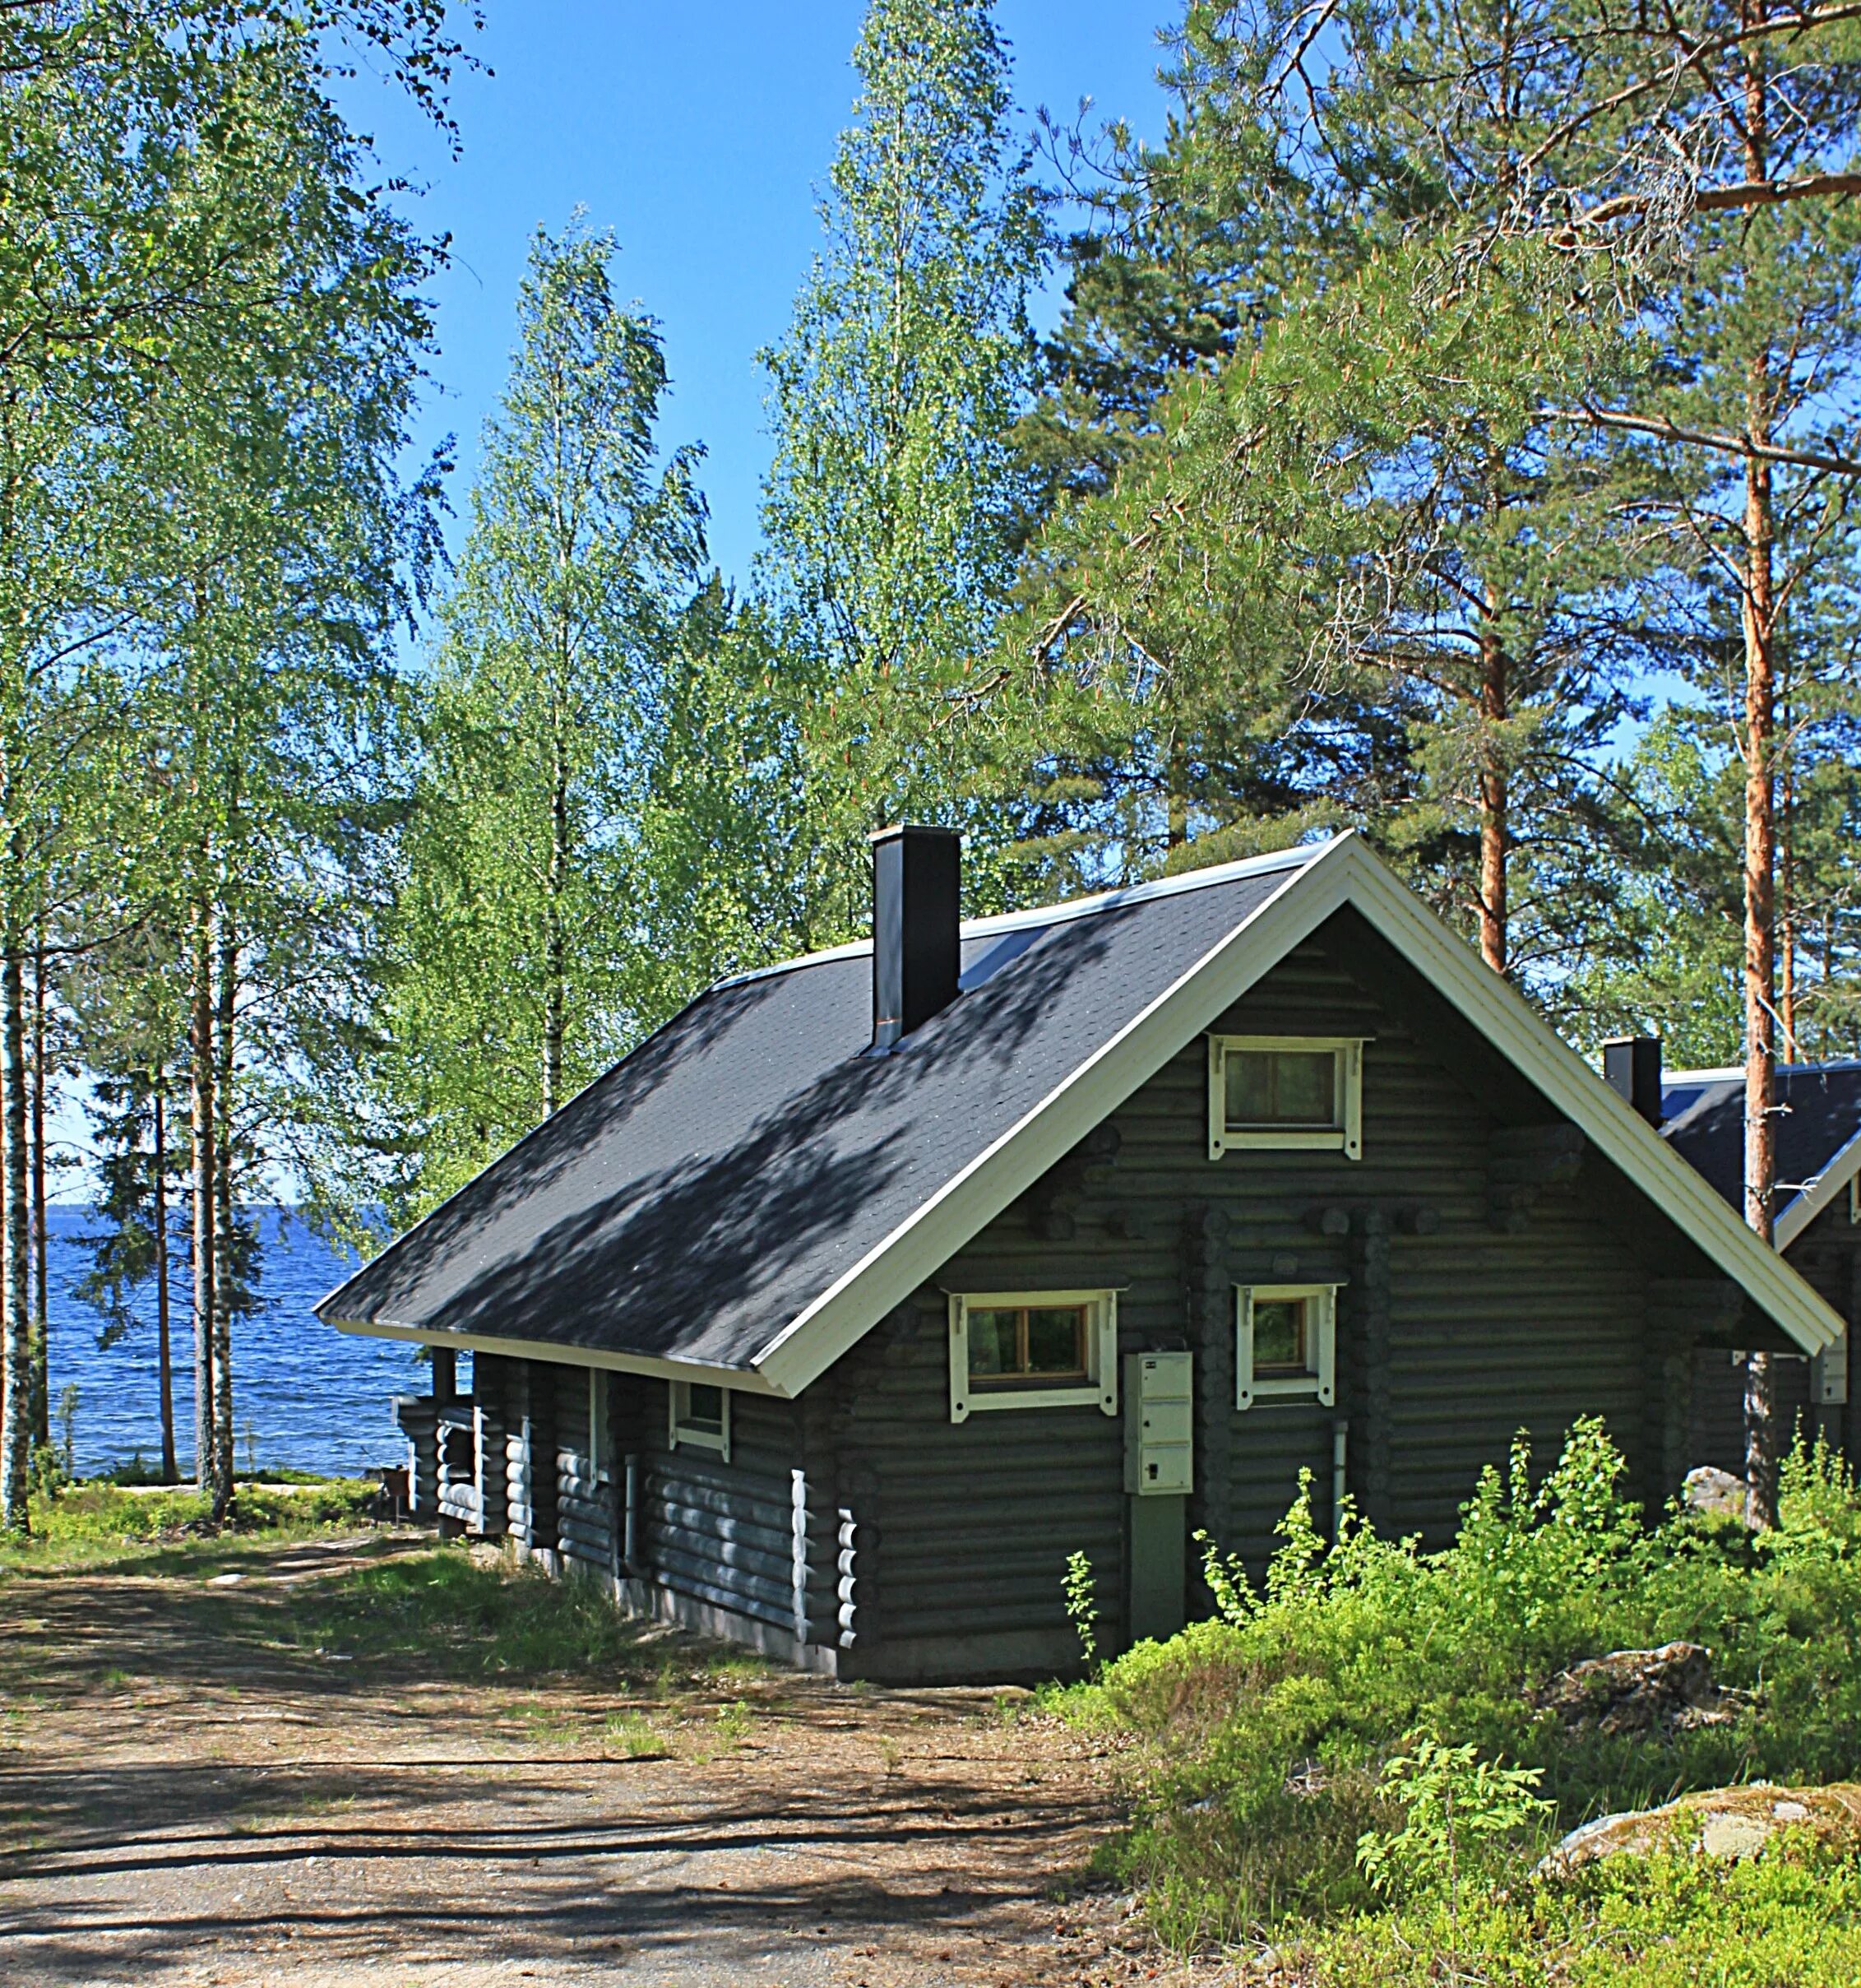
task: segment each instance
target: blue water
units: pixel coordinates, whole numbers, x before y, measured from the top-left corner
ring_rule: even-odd
[[[404,1458],[405,1444],[391,1416],[392,1395],[428,1391],[428,1370],[410,1344],[340,1334],[315,1318],[310,1306],[348,1275],[354,1262],[330,1248],[285,1209],[258,1209],[263,1249],[257,1312],[234,1323],[232,1365],[238,1468],[244,1474],[280,1467],[348,1475]],[[137,1323],[108,1351],[98,1351],[99,1315],[75,1296],[72,1287],[91,1264],[76,1240],[100,1226],[86,1208],[57,1206],[49,1210],[49,1396],[55,1410],[67,1383],[76,1383],[74,1450],[77,1473],[89,1476],[141,1457],[158,1466],[160,1449],[155,1293],[152,1281],[137,1296]],[[187,1263],[178,1248],[172,1275],[171,1330],[177,1455],[183,1477],[191,1474],[193,1453],[192,1320]]]

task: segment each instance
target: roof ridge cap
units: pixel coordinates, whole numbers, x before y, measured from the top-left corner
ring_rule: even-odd
[[[1355,833],[1349,829],[1317,842],[1303,844],[1059,901],[959,922],[960,939],[984,938],[1027,928],[1062,923],[1142,902],[1311,864]],[[780,961],[712,982],[705,991],[713,992],[822,964],[871,955],[872,940],[867,938]]]

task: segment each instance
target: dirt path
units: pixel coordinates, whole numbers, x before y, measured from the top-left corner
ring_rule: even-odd
[[[300,1640],[305,1607],[368,1556],[418,1555],[426,1541],[376,1538],[279,1547],[225,1564],[13,1578],[0,1587],[0,1979],[8,1983],[444,1984],[630,1982],[701,1985],[1031,1983],[1155,1977],[1109,1902],[1058,1902],[1109,1819],[1103,1761],[1077,1735],[1007,1718],[988,1691],[868,1692],[742,1669],[685,1671],[672,1698],[640,1701],[583,1678],[442,1683],[410,1655],[350,1657]]]

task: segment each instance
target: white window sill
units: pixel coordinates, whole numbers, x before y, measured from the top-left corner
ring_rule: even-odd
[[[1095,1383],[1062,1388],[998,1389],[975,1390],[952,1405],[964,1413],[998,1410],[1049,1407],[1090,1406],[1115,1412],[1115,1398]]]

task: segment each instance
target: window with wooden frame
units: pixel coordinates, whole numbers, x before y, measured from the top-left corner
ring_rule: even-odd
[[[1266,1399],[1312,1400],[1326,1407],[1335,1403],[1336,1285],[1257,1286],[1237,1287],[1236,1360],[1236,1407],[1243,1411]]]
[[[978,1411],[1039,1406],[1096,1406],[1109,1416],[1117,1414],[1116,1291],[1101,1291],[949,1294],[951,1420],[960,1423]]]
[[[701,1448],[716,1453],[727,1462],[730,1456],[730,1392],[723,1385],[674,1379],[669,1388],[669,1439],[672,1448]]]
[[[1339,1151],[1353,1161],[1362,1156],[1362,1038],[1213,1036],[1209,1036],[1209,1145],[1211,1161],[1231,1151],[1257,1149]]]

